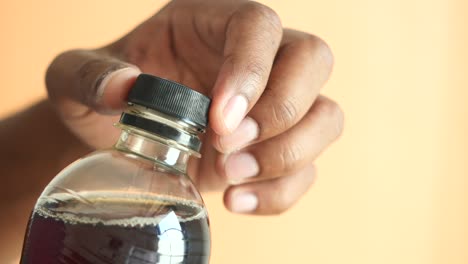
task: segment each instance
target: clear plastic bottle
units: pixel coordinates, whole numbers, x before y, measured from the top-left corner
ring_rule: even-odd
[[[150,75],[141,74],[129,94],[129,105],[117,125],[122,131],[117,143],[110,149],[97,151],[71,164],[56,176],[41,194],[32,213],[24,243],[21,263],[103,263],[148,264],[152,263],[167,264],[203,264],[209,262],[210,248],[210,237],[208,216],[201,197],[186,172],[189,156],[201,157],[199,152],[201,145],[198,135],[204,132],[207,124],[207,114],[210,102],[209,98],[182,85]]]

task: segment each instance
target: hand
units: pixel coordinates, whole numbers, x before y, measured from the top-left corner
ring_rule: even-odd
[[[140,72],[146,72],[182,83],[212,97],[212,107],[210,111],[210,128],[202,152],[203,158],[191,164],[189,172],[201,190],[225,189],[224,201],[227,208],[237,213],[270,214],[280,213],[288,208],[303,195],[312,183],[315,175],[313,161],[342,131],[343,115],[336,103],[318,93],[330,75],[333,61],[329,47],[320,39],[306,33],[283,28],[277,14],[268,7],[249,1],[206,0],[174,0],[158,13],[116,42],[96,50],[72,50],[59,55],[53,62],[48,70],[46,80],[50,98],[55,104],[68,127],[84,142],[96,148],[107,147],[117,140],[119,131],[109,129],[119,118],[113,114],[120,112],[125,106],[125,100],[131,86]]]

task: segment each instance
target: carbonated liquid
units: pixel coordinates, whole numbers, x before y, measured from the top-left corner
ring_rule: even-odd
[[[90,192],[54,195],[41,199],[34,209],[29,223],[21,260],[23,264],[36,263],[84,263],[102,264],[106,263],[119,264],[204,264],[209,262],[210,246],[209,224],[205,209],[197,204],[185,201],[159,196],[145,196],[141,194],[134,197],[128,194]]]

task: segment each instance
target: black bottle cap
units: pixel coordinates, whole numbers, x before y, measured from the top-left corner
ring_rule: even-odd
[[[140,74],[132,88],[128,96],[128,102],[146,107],[193,124],[206,128],[208,121],[208,112],[211,101],[208,97],[179,83],[158,77],[147,74]]]

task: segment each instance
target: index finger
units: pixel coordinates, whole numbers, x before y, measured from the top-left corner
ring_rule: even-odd
[[[277,14],[270,8],[255,2],[247,2],[232,14],[226,26],[226,35],[223,56],[223,63],[221,67],[214,87],[212,96],[213,100],[210,112],[210,122],[213,129],[218,135],[224,135],[232,133],[259,98],[266,86],[276,53],[281,41],[283,30],[281,22]]]

